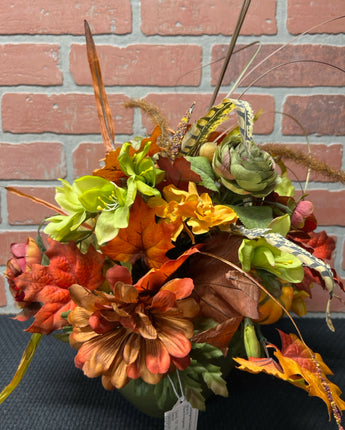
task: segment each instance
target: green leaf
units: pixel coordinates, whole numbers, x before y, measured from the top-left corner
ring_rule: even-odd
[[[207,368],[203,374],[203,378],[209,389],[211,389],[216,395],[220,395],[224,397],[228,397],[228,392],[226,384],[226,382],[222,377],[220,369],[220,367],[216,366],[210,364]]]
[[[196,353],[200,352],[199,353],[199,358],[205,360],[206,358],[206,362],[217,359],[218,358],[223,357],[223,354],[221,350],[207,343],[194,343],[193,346],[193,351]]]
[[[288,174],[286,166],[283,162],[282,160],[278,160],[278,164],[281,169],[282,173],[281,174],[281,181],[278,183],[274,189],[275,192],[281,196],[294,197],[295,195],[295,188],[292,183],[288,176]]]
[[[64,343],[69,343],[69,338],[70,334],[66,333],[58,333],[53,335],[54,337],[55,338],[60,341]]]
[[[265,206],[233,206],[229,205],[237,214],[240,220],[246,228],[250,229],[257,228],[265,228],[269,225],[273,218],[272,208]]]
[[[276,218],[267,226],[275,233],[278,233],[285,237],[288,233],[290,231],[291,223],[290,216],[287,214],[284,215]]]
[[[214,173],[210,161],[206,157],[198,156],[195,157],[188,156],[184,157],[191,163],[191,170],[199,175],[202,178],[201,185],[213,191],[219,191],[215,183]]]

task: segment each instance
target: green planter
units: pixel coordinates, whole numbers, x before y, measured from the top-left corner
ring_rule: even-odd
[[[148,384],[140,379],[136,380],[132,380],[123,388],[119,390],[121,394],[139,410],[149,416],[163,418],[165,412],[171,410],[177,401],[176,395],[168,378],[166,377],[161,380],[158,384],[154,385]],[[230,345],[229,352],[226,357],[223,356],[213,360],[211,365],[220,366],[223,379],[226,379],[235,365],[232,357],[244,356],[243,353],[244,349],[242,339],[238,332],[236,333]],[[174,384],[176,390],[180,394],[179,377],[183,382],[183,371],[179,371],[179,376],[175,372],[169,375]],[[200,382],[203,388],[201,393],[206,401],[213,393],[202,380]],[[188,399],[188,388],[182,383],[184,393]]]

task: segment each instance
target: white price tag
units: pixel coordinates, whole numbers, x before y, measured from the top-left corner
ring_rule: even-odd
[[[165,412],[164,417],[164,430],[197,430],[198,413],[198,409],[193,408],[189,402],[181,397],[170,411]]]

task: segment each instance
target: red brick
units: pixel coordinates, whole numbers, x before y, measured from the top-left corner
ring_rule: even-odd
[[[303,131],[296,122],[287,116],[290,115],[297,119],[302,125],[308,134],[331,135],[340,136],[345,134],[345,95],[313,95],[311,96],[288,96],[284,105],[284,113],[288,114],[283,116],[282,125],[282,131],[284,135],[304,135]]]
[[[10,245],[13,243],[17,243],[26,242],[28,237],[36,238],[37,231],[32,230],[28,231],[0,231],[0,244],[1,242],[0,251],[0,265],[6,266],[7,260],[11,258]]]
[[[306,194],[308,194],[307,199],[313,203],[314,207],[314,213],[318,222],[318,226],[331,226],[335,225],[340,226],[345,226],[345,218],[344,214],[345,202],[345,190],[334,191],[330,191],[326,189],[308,189]],[[301,193],[298,190],[297,194],[299,197]]]
[[[312,60],[325,62],[338,67],[345,69],[345,46],[301,44],[297,45],[288,45],[268,59],[254,71],[245,79],[241,82],[241,86],[247,86],[251,84],[258,78],[266,72],[272,69],[269,73],[256,81],[254,85],[260,87],[303,87],[326,86],[345,86],[345,74],[335,68],[318,63],[312,62],[303,62],[303,60]],[[234,55],[224,77],[223,85],[228,85],[237,78],[245,67],[256,50],[258,46],[254,46],[241,51]],[[226,45],[214,45],[212,52],[212,64],[211,68],[212,76],[212,85],[216,85],[222,66],[222,61],[215,61],[224,57],[228,46]],[[267,56],[282,46],[281,44],[263,44],[258,54],[250,67],[249,72],[260,62],[264,60]],[[278,65],[295,61],[299,62],[276,68]],[[245,45],[238,45],[239,49]]]
[[[5,282],[4,278],[1,274],[0,277],[0,307],[3,307],[7,305],[7,299],[6,297]]]
[[[190,94],[183,93],[185,94],[150,94],[147,96],[147,100],[157,105],[166,116],[170,127],[175,128],[187,110],[192,105],[193,101],[197,101],[192,117],[191,121],[194,121],[202,116],[206,114],[208,106],[212,96],[211,94]],[[263,113],[255,125],[255,134],[269,134],[273,131],[274,121],[274,101],[273,97],[264,95],[246,95],[244,99],[251,103],[255,111],[263,108]],[[144,114],[143,122],[145,127],[151,132],[152,124]],[[224,94],[218,97],[219,104],[224,96]]]
[[[98,45],[97,50],[99,55],[103,78],[105,85],[125,85],[129,86],[136,85],[173,86],[183,85],[188,86],[196,86],[200,84],[201,74],[201,62],[202,50],[200,46],[196,45],[157,45],[139,44],[125,47]],[[85,45],[72,45],[70,55],[70,69],[75,81],[79,85],[92,85],[91,77],[87,61]]]
[[[146,35],[175,35],[179,34],[186,35],[215,34],[232,35],[242,4],[242,0],[236,0],[232,1],[228,0],[189,0],[188,2],[181,0],[145,0],[141,5],[142,24],[141,29]],[[259,2],[252,2],[245,20],[241,34],[251,35],[270,34],[276,34],[277,30],[276,17],[276,0],[262,0]]]
[[[33,3],[26,0],[18,0],[14,1],[6,0],[2,0],[1,7],[0,34],[72,34],[77,35],[84,34],[84,28],[83,21],[87,18],[93,33],[110,33],[123,34],[130,33],[132,29],[131,18],[131,4],[130,0],[97,0],[81,1],[77,2],[68,0],[35,0]]]
[[[42,222],[44,218],[55,214],[56,212],[42,205],[25,198],[20,197],[8,191],[7,196],[8,218],[9,225],[38,225]],[[15,186],[16,189],[25,193],[47,201],[58,206],[54,199],[55,193],[55,187],[21,187]]]
[[[60,94],[56,95],[20,93],[7,93],[3,96],[2,103],[2,115],[3,131],[7,131],[15,133],[40,133],[47,132],[73,134],[79,134],[100,133],[100,128],[93,94]],[[132,134],[133,113],[130,109],[126,109],[123,105],[124,101],[128,100],[124,95],[118,94],[112,94],[108,96],[114,117],[117,133]]]
[[[0,85],[62,85],[62,73],[58,66],[59,62],[59,45],[54,44],[9,44],[5,45],[0,45]]]
[[[287,27],[290,33],[295,34],[301,33],[308,30],[308,33],[343,33],[345,24],[344,19],[341,19],[319,26],[323,22],[331,18],[335,18],[344,15],[344,0],[334,0],[330,1],[320,0],[288,0],[288,10]],[[314,25],[319,27],[311,29]]]
[[[322,144],[311,144],[311,155],[317,159],[324,162],[326,160],[328,165],[334,169],[338,170],[341,169],[342,165],[343,145],[339,144],[326,145]],[[289,176],[292,180],[305,181],[307,176],[308,169],[302,165],[286,159],[283,159],[289,171]],[[335,182],[330,178],[319,173],[311,171],[309,181],[330,182]],[[301,151],[307,155],[309,154],[307,143],[303,144],[298,144],[290,143],[285,145],[289,148]]]
[[[105,158],[105,149],[102,143],[81,143],[73,152],[73,174],[75,178],[88,174],[92,174],[93,170],[100,168],[102,165],[101,160]]]
[[[66,167],[62,143],[44,142],[36,142],[34,143],[8,144],[6,143],[0,143],[0,165],[1,179],[14,179],[25,180],[29,179],[46,180],[53,180],[57,178],[66,176]]]
[[[309,312],[325,312],[329,296],[328,291],[323,289],[322,287],[317,284],[316,283],[312,289],[312,299],[306,299],[307,308]],[[331,302],[331,312],[345,312],[345,304],[343,303],[335,297]],[[336,296],[341,297],[343,301],[345,298],[344,293],[337,285],[335,288],[335,296]]]

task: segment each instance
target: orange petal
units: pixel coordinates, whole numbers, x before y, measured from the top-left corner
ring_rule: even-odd
[[[119,389],[126,385],[128,381],[128,377],[126,371],[127,364],[123,361],[122,355],[119,354],[116,358],[116,360],[113,364],[112,368],[110,369],[111,375],[111,382],[115,387],[115,388]]]
[[[139,317],[137,324],[137,330],[139,331],[140,335],[144,337],[146,339],[156,339],[157,337],[157,332],[150,319],[146,314],[141,312],[136,312]]]
[[[190,357],[189,355],[186,356],[181,358],[173,357],[172,356],[172,360],[174,364],[179,370],[183,370],[185,369],[189,366],[191,362]]]
[[[146,364],[147,368],[150,372],[154,374],[159,373],[164,374],[169,370],[170,364],[170,357],[168,352],[164,345],[159,341],[152,341],[148,340],[145,344],[146,344]]]
[[[95,303],[97,299],[97,297],[88,290],[83,287],[82,286],[77,284],[73,284],[73,285],[69,287],[69,289],[70,295],[73,301],[73,302],[77,304],[77,306],[84,308],[92,312],[95,310]]]
[[[134,363],[137,358],[140,351],[141,341],[141,340],[140,336],[135,333],[133,333],[128,337],[125,345],[123,351],[123,358],[125,362],[129,364]]]
[[[193,280],[190,278],[176,278],[168,282],[163,286],[161,290],[166,290],[170,291],[174,293],[176,297],[176,300],[186,298],[192,293],[194,286]]]
[[[158,312],[162,313],[173,307],[175,305],[176,297],[174,293],[170,291],[166,290],[162,288],[153,298],[151,306],[156,312]]]
[[[164,327],[164,331],[160,332],[158,336],[159,338],[167,349],[168,353],[173,356],[180,358],[188,355],[191,349],[191,345],[190,341],[186,338],[184,334],[168,327]]]
[[[166,331],[170,330],[173,332],[181,332],[188,338],[192,337],[194,333],[194,327],[192,322],[187,319],[181,317],[179,311],[175,311],[171,310],[170,311],[159,315],[155,315],[155,319],[157,328],[157,330],[162,331]]]
[[[138,299],[138,292],[136,288],[132,285],[129,285],[124,283],[120,281],[117,281],[114,286],[113,289],[114,295],[116,299],[122,302],[127,303],[136,303]]]
[[[69,313],[68,318],[68,322],[75,327],[84,327],[88,326],[88,321],[91,314],[91,312],[90,312],[84,308],[80,307],[77,307]]]
[[[71,346],[75,347],[74,346],[74,344],[77,343],[82,344],[92,339],[97,336],[99,335],[95,332],[88,326],[89,327],[79,329],[75,329],[69,338]],[[79,345],[78,348],[79,349],[81,345]]]
[[[192,298],[185,298],[187,299],[179,300],[177,303],[177,307],[179,311],[180,311],[184,318],[195,318],[199,313],[200,307],[198,303]]]

